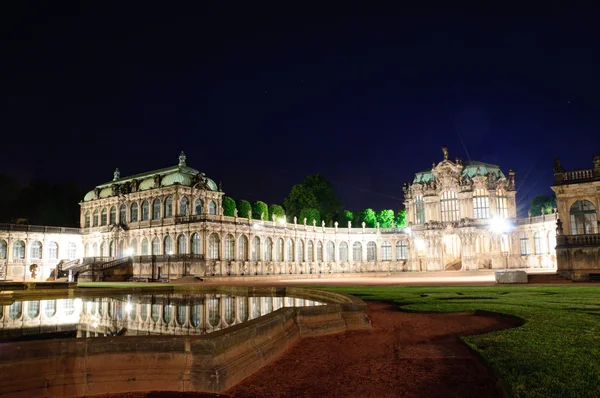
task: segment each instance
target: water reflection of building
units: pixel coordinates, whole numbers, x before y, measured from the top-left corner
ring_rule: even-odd
[[[0,306],[0,336],[7,338],[17,338],[25,335],[60,333],[62,338],[65,333],[71,332],[73,337],[86,337],[124,335],[203,335],[254,319],[285,307],[315,306],[323,304],[311,300],[289,297],[248,297],[213,294],[198,299],[183,295],[157,296],[150,298],[81,298],[15,302],[10,305]]]

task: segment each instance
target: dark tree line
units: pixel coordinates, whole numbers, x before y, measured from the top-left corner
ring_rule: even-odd
[[[7,223],[26,223],[34,225],[41,225],[71,227],[79,227],[79,217],[80,213],[79,204],[85,194],[85,190],[73,181],[61,183],[55,183],[42,179],[32,179],[28,186],[21,187],[15,179],[0,173],[0,222]]]

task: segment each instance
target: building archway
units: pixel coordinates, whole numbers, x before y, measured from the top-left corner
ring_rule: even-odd
[[[442,250],[443,262],[444,270],[450,271],[455,270],[457,271],[462,269],[461,248],[461,242],[460,237],[456,234],[452,234],[448,235],[445,235],[442,240]]]

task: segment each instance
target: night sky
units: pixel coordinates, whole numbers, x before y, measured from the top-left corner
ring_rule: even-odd
[[[519,204],[524,210],[534,194],[551,194],[553,158],[558,155],[566,169],[590,168],[593,153],[600,153],[600,34],[594,9],[570,9],[548,6],[528,16],[525,9],[509,10],[364,8],[347,6],[330,10],[302,3],[303,9],[258,8],[257,2],[206,1],[203,9],[168,9],[122,2],[114,8],[102,2],[27,5],[24,1],[3,6],[0,42],[0,170],[26,183],[33,176],[60,182],[73,178],[87,189],[110,180],[116,166],[123,176],[175,165],[180,151],[184,149],[189,165],[222,182],[225,193],[235,198],[280,203],[294,184],[310,173],[321,172],[330,180],[346,208],[401,208],[403,182],[411,182],[414,174],[442,159],[441,145],[449,146],[450,156],[498,164],[506,174],[510,167],[516,171]]]

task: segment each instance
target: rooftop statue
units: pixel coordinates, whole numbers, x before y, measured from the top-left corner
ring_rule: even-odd
[[[118,168],[116,168],[113,175],[113,181],[115,181],[119,179],[120,179],[120,172]]]
[[[443,156],[444,156],[444,160],[447,161],[449,157],[448,149],[446,145],[442,146]]]
[[[182,151],[179,156],[179,167],[186,166],[186,156],[184,152]]]
[[[560,173],[564,171],[564,170],[561,165],[561,163],[559,157],[555,157],[553,167],[554,173]]]

